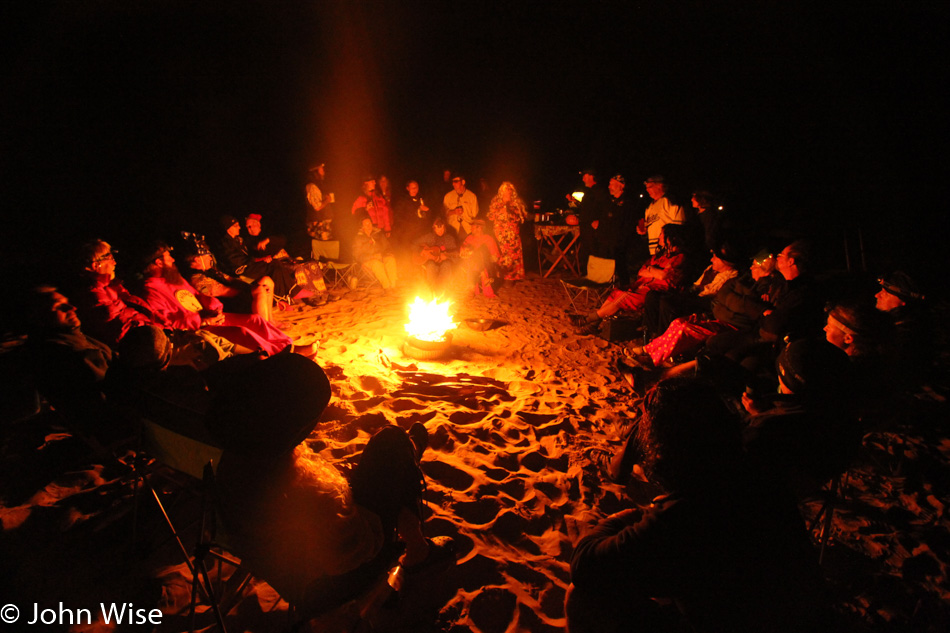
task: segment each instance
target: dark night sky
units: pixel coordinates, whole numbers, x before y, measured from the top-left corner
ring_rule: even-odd
[[[385,171],[399,183],[411,176],[429,183],[444,166],[462,168],[470,178],[513,179],[526,198],[554,200],[575,184],[577,169],[591,163],[605,172],[623,171],[638,193],[642,177],[662,171],[685,193],[703,186],[722,193],[730,207],[761,222],[838,235],[843,227],[864,227],[873,266],[887,268],[942,241],[946,125],[946,3],[912,3],[894,14],[893,3],[865,3],[859,9],[809,8],[786,2],[342,2],[135,2],[91,0],[80,2],[26,2],[0,9],[4,78],[0,186],[9,248],[20,263],[51,262],[78,239],[98,235],[117,242],[168,235],[184,227],[209,231],[220,214],[259,211],[286,227],[302,213],[301,180],[308,163],[319,157],[328,162],[330,186],[348,206],[363,173]],[[430,201],[445,192],[429,190]]]

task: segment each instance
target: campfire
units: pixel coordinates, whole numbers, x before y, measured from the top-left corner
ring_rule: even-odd
[[[418,296],[409,307],[409,319],[405,326],[408,336],[404,348],[404,353],[408,356],[422,360],[437,359],[445,354],[451,345],[451,331],[457,325],[449,313],[450,302],[434,300],[427,302]]]

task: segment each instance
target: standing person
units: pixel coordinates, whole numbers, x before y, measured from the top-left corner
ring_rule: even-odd
[[[379,195],[386,200],[387,204],[392,205],[392,190],[390,180],[385,174],[381,174],[378,179],[378,185]]]
[[[405,186],[407,194],[398,201],[395,208],[396,216],[397,233],[402,243],[410,243],[428,230],[433,220],[430,209],[422,198],[418,181],[410,179]]]
[[[722,240],[720,211],[716,209],[714,199],[712,194],[706,191],[697,191],[693,193],[691,200],[692,207],[696,210],[696,219],[702,228],[703,238],[706,248],[711,249],[718,247]]]
[[[366,176],[363,180],[361,187],[361,193],[354,202],[351,208],[351,213],[358,217],[361,211],[365,212],[376,227],[382,231],[387,238],[391,237],[392,227],[392,211],[388,202],[378,190],[376,178],[372,176]]]
[[[649,252],[651,256],[655,254],[659,246],[659,239],[662,228],[667,224],[683,224],[685,220],[685,214],[682,207],[671,203],[666,196],[667,191],[664,176],[656,175],[648,178],[644,183],[648,194],[653,201],[645,211],[644,226],[637,229],[638,233],[648,237]]]
[[[451,181],[453,189],[446,194],[443,199],[443,206],[448,224],[456,233],[459,241],[463,243],[465,239],[472,231],[472,223],[478,215],[479,210],[476,195],[471,191],[466,189],[466,181],[461,174],[455,173]]]
[[[520,234],[520,227],[527,215],[526,208],[512,183],[505,181],[500,186],[497,194],[491,201],[487,217],[494,225],[494,233],[497,240],[500,252],[499,264],[504,280],[520,280],[525,278],[524,262]]]
[[[625,177],[618,172],[609,180],[608,187],[609,194],[604,223],[601,231],[607,246],[605,253],[609,253],[608,258],[615,260],[615,271],[617,283],[622,285],[630,282],[630,266],[634,264],[637,268],[647,259],[644,239],[636,234],[637,219],[636,215],[638,207],[635,202],[628,198],[625,191]]]
[[[612,254],[605,253],[604,248],[600,241],[600,225],[604,218],[607,202],[607,196],[597,182],[597,175],[595,169],[589,168],[581,172],[582,179],[584,186],[582,198],[578,204],[571,195],[567,196],[577,208],[580,222],[579,257],[581,272],[586,274],[588,256],[593,255],[600,257],[610,258]]]
[[[314,239],[328,240],[332,234],[332,210],[329,206],[336,200],[333,193],[324,194],[321,188],[325,179],[325,163],[321,162],[310,168],[307,184],[305,186],[305,192],[308,205],[305,221],[308,234]]]

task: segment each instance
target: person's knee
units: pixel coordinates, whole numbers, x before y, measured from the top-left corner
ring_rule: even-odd
[[[265,275],[257,280],[255,287],[255,291],[262,291],[266,292],[273,293],[274,289],[274,282],[272,278]]]

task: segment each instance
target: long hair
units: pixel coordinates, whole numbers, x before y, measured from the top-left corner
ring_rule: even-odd
[[[519,221],[524,221],[527,215],[526,206],[519,196],[515,187],[510,181],[505,181],[500,184],[497,194],[492,199],[490,203],[490,208],[500,209],[504,207],[506,203],[503,200],[504,191],[510,191],[511,196],[509,202],[507,203],[509,212],[513,209]]]
[[[685,248],[687,239],[686,230],[684,225],[667,223],[662,228],[666,242],[666,249],[668,252],[677,251],[681,251]]]
[[[679,377],[661,381],[648,392],[644,400],[644,412],[638,427],[638,439],[644,454],[642,466],[650,478],[671,492],[707,487],[740,462],[742,453],[739,420],[727,409],[710,383],[691,377]]]

